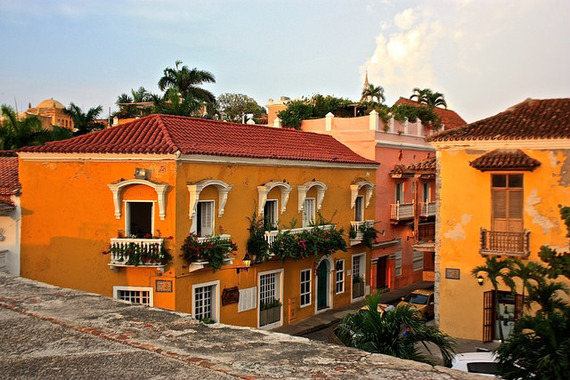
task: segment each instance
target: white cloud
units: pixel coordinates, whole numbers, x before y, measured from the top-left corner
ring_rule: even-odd
[[[450,107],[456,110],[469,122],[495,114],[528,97],[538,98],[569,96],[570,78],[563,63],[570,59],[570,51],[565,49],[570,43],[566,17],[570,11],[570,2],[557,0],[526,0],[522,1],[506,0],[500,2],[463,0],[441,2],[434,0],[427,0],[417,7],[405,9],[389,20],[382,20],[382,28],[376,39],[376,46],[372,55],[367,59],[362,71],[367,67],[370,82],[385,88],[389,103],[394,101],[400,96],[409,96],[414,87],[429,88],[444,93]]]

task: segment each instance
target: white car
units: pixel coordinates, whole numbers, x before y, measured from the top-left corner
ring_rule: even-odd
[[[451,368],[471,373],[475,373],[487,376],[496,376],[498,369],[497,355],[493,352],[470,352],[458,354],[452,359],[452,364]]]

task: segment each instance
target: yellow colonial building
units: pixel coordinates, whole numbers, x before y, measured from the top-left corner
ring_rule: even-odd
[[[542,245],[547,245],[562,251],[568,251],[568,240],[565,227],[560,218],[559,205],[570,205],[570,99],[550,99],[542,100],[528,99],[494,116],[454,130],[444,132],[430,138],[432,146],[437,149],[436,202],[436,228],[437,232],[435,265],[436,317],[441,330],[455,337],[488,341],[498,339],[496,313],[491,285],[486,280],[481,286],[471,273],[476,266],[484,265],[486,256],[495,256],[501,259],[511,256],[525,260],[540,261],[538,254]],[[520,311],[520,299],[503,285],[497,299],[505,336],[509,333]]]
[[[143,304],[190,313],[200,319],[245,326],[273,328],[361,300],[369,290],[370,254],[363,244],[347,245],[351,220],[374,219],[376,163],[358,155],[330,136],[305,132],[176,116],[152,115],[121,126],[37,147],[26,147],[19,152],[22,193],[21,276],[61,286],[83,290]]]
[[[21,115],[26,118],[29,115],[34,115],[38,117],[42,123],[42,128],[50,130],[52,126],[56,126],[72,130],[74,129],[74,123],[72,118],[64,113],[65,106],[60,102],[51,98],[40,102],[37,106],[28,108],[28,110]]]

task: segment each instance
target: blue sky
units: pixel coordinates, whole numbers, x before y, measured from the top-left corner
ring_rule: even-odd
[[[414,87],[429,88],[444,93],[450,107],[470,122],[493,115],[529,97],[538,98],[568,97],[570,93],[570,2],[561,0],[425,0],[421,1],[353,0],[287,0],[198,1],[190,0],[114,0],[0,0],[0,35],[2,39],[2,58],[0,62],[0,103],[14,106],[16,100],[19,111],[52,97],[67,105],[72,102],[86,109],[100,105],[104,107],[104,116],[114,109],[117,96],[140,86],[158,94],[157,83],[164,69],[178,60],[189,66],[213,72],[217,83],[204,86],[216,95],[227,92],[248,94],[264,106],[270,98],[308,96],[318,93],[358,100],[366,69],[371,83],[384,87],[388,105],[400,96],[409,97]]]

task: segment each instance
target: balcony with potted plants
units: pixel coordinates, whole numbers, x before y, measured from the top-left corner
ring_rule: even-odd
[[[165,246],[165,239],[147,234],[142,239],[134,236],[130,237],[125,237],[119,232],[118,237],[110,239],[110,248],[102,253],[106,254],[110,254],[110,263],[108,264],[113,270],[117,270],[122,267],[131,267],[156,268],[161,271],[164,271],[164,268],[172,258]]]
[[[375,239],[378,232],[374,227],[374,220],[368,220],[364,221],[350,221],[351,227],[349,232],[350,246],[351,246],[363,243],[366,246],[370,248],[372,244]]]
[[[191,272],[203,269],[208,266],[215,271],[224,265],[233,264],[234,256],[238,248],[236,244],[231,240],[231,236],[226,234],[208,236],[204,237],[200,237],[191,232],[185,240],[181,250],[182,252],[180,256],[183,257],[188,264],[189,271]]]

